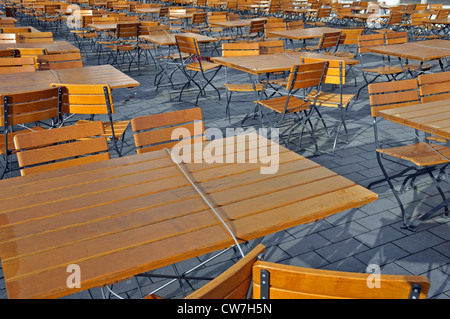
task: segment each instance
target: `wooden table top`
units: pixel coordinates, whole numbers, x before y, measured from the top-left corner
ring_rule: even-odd
[[[389,45],[370,47],[369,46],[368,50],[375,53],[409,59],[421,61],[435,60],[450,56],[450,40],[432,39],[434,40],[428,40]]]
[[[268,73],[272,73],[285,71],[289,71],[293,65],[300,64],[300,57],[306,57],[318,59],[333,60],[344,60],[348,64],[356,64],[360,62],[354,59],[349,59],[326,55],[318,53],[302,52],[296,52],[294,53],[271,54],[254,56],[241,56],[219,57],[211,57],[212,61],[241,71],[255,75],[260,75]]]
[[[112,89],[139,86],[139,82],[133,79],[119,70],[110,65],[98,65],[96,66],[89,66],[81,68],[77,68],[54,70],[34,72],[25,73],[5,74],[0,74],[0,94],[6,94],[34,90],[45,89],[49,88],[50,83],[92,84],[101,84],[105,83],[110,85]]]
[[[138,155],[127,156],[110,160],[0,181],[2,191],[0,195],[0,251],[8,298],[56,298],[94,287],[232,246],[235,242],[225,226],[195,190],[165,150]],[[208,157],[201,163],[181,164],[227,225],[239,242],[248,241],[298,225],[317,221],[335,213],[362,206],[377,199],[377,194],[298,154],[272,143],[270,157],[277,155],[279,164],[276,174],[261,174],[260,169],[264,160],[249,163],[249,153],[258,148],[255,134],[251,134],[249,143],[230,138],[223,143],[228,147],[234,145],[231,155],[242,145],[247,163],[207,163]],[[81,272],[81,288],[67,288],[68,265],[78,265]],[[261,138],[262,145],[268,141]]]
[[[446,139],[450,139],[450,100],[442,100],[438,101],[423,103],[387,110],[379,111],[378,114],[387,120],[420,130]]]
[[[140,38],[145,40],[162,46],[165,45],[172,46],[176,44],[175,35],[176,34],[170,33],[163,33],[165,34],[146,35],[140,36]],[[187,32],[182,32],[184,33],[179,33],[179,35],[194,37],[200,43],[206,43],[215,42],[219,40],[216,38],[210,37],[200,34],[193,33]]]
[[[342,30],[334,28],[326,27],[315,27],[313,28],[302,29],[286,30],[274,31],[270,31],[271,36],[279,37],[288,39],[297,40],[309,39],[318,38],[322,37],[323,33],[332,32],[338,32]]]
[[[79,52],[78,48],[72,44],[66,41],[54,41],[52,42],[42,42],[22,43],[0,44],[0,49],[7,49],[12,48],[16,49],[25,48],[46,48],[49,54],[62,53],[75,52]]]
[[[250,26],[252,20],[266,20],[263,18],[257,18],[255,19],[243,19],[239,20],[223,21],[214,22],[214,25],[226,28],[237,28],[241,27]]]
[[[89,27],[101,32],[105,31],[109,31],[116,30],[118,24],[130,24],[139,23],[139,21],[120,21],[122,22],[112,23],[104,23],[90,24],[88,25]]]

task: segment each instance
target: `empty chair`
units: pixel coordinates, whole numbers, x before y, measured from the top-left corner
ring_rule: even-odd
[[[224,57],[231,56],[255,56],[260,54],[260,42],[252,42],[248,43],[222,43],[222,54]],[[229,123],[231,123],[230,103],[233,92],[237,92],[254,93],[256,98],[258,98],[258,92],[260,92],[264,89],[264,85],[261,83],[257,83],[253,82],[251,83],[225,83],[224,85],[226,89],[227,97],[226,114],[228,118]]]
[[[386,181],[391,189],[401,209],[403,222],[403,228],[407,228],[407,218],[405,210],[399,195],[405,191],[407,186],[413,186],[418,176],[426,174],[430,176],[437,188],[443,200],[445,200],[445,196],[438,183],[433,172],[440,169],[441,173],[449,163],[450,151],[448,147],[436,144],[419,142],[416,136],[418,133],[411,129],[415,142],[410,144],[406,144],[401,146],[390,147],[386,146],[399,141],[391,140],[381,140],[379,134],[381,129],[378,129],[380,118],[378,111],[397,108],[420,103],[419,97],[417,79],[404,80],[369,84],[368,88],[371,108],[371,113],[374,120],[374,127],[375,143],[377,159],[379,165],[385,178],[383,180],[373,182],[367,187],[369,188],[380,182]],[[399,190],[394,186],[394,179],[403,177],[403,181]],[[388,158],[390,163],[395,162],[402,166],[385,166],[383,159]],[[397,172],[388,172],[388,167],[397,167]],[[401,171],[399,167],[404,167]]]
[[[115,112],[111,89],[108,84],[80,84],[58,83],[51,83],[51,86],[58,87],[62,87],[62,114],[71,114],[90,115],[90,120],[80,120],[75,123],[82,124],[94,120],[95,115],[107,115],[107,121],[102,121],[105,133],[103,135],[112,141],[113,146],[118,156],[122,156],[121,152],[126,131],[131,121],[113,121],[113,115]],[[121,147],[119,149],[118,140],[122,139]]]
[[[38,121],[47,121],[49,125],[56,125],[60,122],[61,114],[61,108],[60,89],[56,88],[50,88],[44,90],[30,91],[19,93],[2,95],[3,104],[0,108],[0,124],[3,128],[3,132],[0,136],[0,153],[3,158],[2,169],[0,178],[3,178],[5,174],[11,167],[12,155],[16,152],[13,139],[16,135],[30,132],[30,130],[36,131],[45,129],[45,126],[35,126]]]
[[[92,122],[83,124],[66,126],[43,131],[32,132],[16,135],[14,138],[15,147],[18,151],[17,156],[22,176],[41,172],[84,164],[102,160],[110,159],[110,155],[107,142],[106,137],[102,136],[104,133],[103,123],[99,122]]]
[[[338,48],[340,40],[341,34],[340,30],[337,32],[327,32],[323,33],[322,37],[321,37],[317,46],[305,46],[301,49],[307,51],[324,52],[330,52],[334,55],[336,52]]]
[[[373,29],[373,31],[380,33],[384,33],[392,31],[398,31],[402,25],[403,24],[403,20],[404,14],[402,13],[404,12],[391,10],[389,17],[386,22],[380,22],[384,25],[382,29]]]
[[[200,108],[192,108],[169,112],[133,118],[131,121],[131,126],[134,133],[134,140],[137,154],[158,150],[166,148],[170,149],[175,145],[180,144],[180,135],[173,136],[176,129],[179,128],[189,133],[189,136],[184,136],[185,138],[182,143],[195,143],[203,141],[204,131],[204,126],[202,112]]]
[[[0,44],[8,44],[17,43],[17,35],[14,33],[1,33],[0,36]]]
[[[83,62],[82,57],[80,52],[75,53],[66,53],[47,55],[43,55],[37,56],[36,61],[38,65],[38,71],[54,69],[74,68],[83,67]]]
[[[344,48],[344,50],[339,50],[334,51],[336,52],[323,52],[326,54],[332,54],[338,57],[354,58],[356,54],[358,42],[358,37],[363,34],[364,30],[363,28],[358,28],[354,29],[343,29],[340,36],[338,49]],[[352,48],[355,50],[345,50],[348,48]]]
[[[268,23],[264,24],[264,36],[266,39],[269,38],[273,37],[278,38],[275,36],[271,35],[270,31],[280,31],[287,30],[287,26],[286,22],[270,22],[272,23],[266,22]]]
[[[54,40],[52,32],[28,32],[26,33],[19,33],[19,42],[22,43],[26,43],[45,42],[53,42]]]

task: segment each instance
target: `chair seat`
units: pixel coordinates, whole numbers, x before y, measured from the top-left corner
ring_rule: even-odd
[[[422,167],[446,163],[450,162],[446,159],[450,157],[450,149],[445,146],[436,144],[418,143],[409,145],[382,149],[377,149],[376,151],[393,157],[402,159],[407,160],[411,162],[420,167]],[[443,156],[439,155],[442,154]]]
[[[279,113],[283,113],[284,111],[287,99],[287,95],[267,100],[259,100],[254,102],[262,105]],[[303,111],[311,108],[311,102],[300,99],[292,95],[289,100],[287,109],[285,113],[291,113]]]
[[[201,65],[204,72],[221,66],[220,64],[215,63],[206,61],[202,61]],[[199,62],[195,62],[188,64],[186,67],[186,69],[194,71],[201,71],[200,64]]]
[[[45,128],[38,126],[27,129],[26,129],[19,131],[8,133],[8,143],[10,151],[14,146],[14,136],[24,133],[29,133],[33,131],[40,131],[45,130]],[[5,136],[4,134],[0,134],[0,154],[4,155],[6,154],[5,143]]]
[[[317,98],[316,105],[330,107],[338,107],[341,103],[341,96],[339,93],[325,92],[321,91],[318,96]],[[342,94],[342,107],[346,107],[356,95],[352,94]],[[316,93],[316,91],[312,91],[307,97],[307,99],[312,100],[314,100]]]
[[[130,44],[124,43],[125,44],[113,45],[106,45],[106,47],[114,51],[131,51],[136,49],[136,47],[135,46]]]
[[[355,53],[348,51],[339,51],[334,54],[331,52],[321,52],[327,55],[333,56],[333,55],[337,57],[342,57],[351,59],[355,57]]]
[[[86,38],[88,39],[95,38],[99,37],[99,34],[95,32],[91,32],[87,33],[75,33],[75,36],[82,38]]]
[[[252,84],[248,83],[241,83],[243,84],[238,83],[234,84],[226,83],[224,85],[229,91],[244,92],[253,91],[254,89]],[[258,91],[260,91],[264,89],[264,85],[260,83],[256,83],[258,84],[255,84],[255,89]]]
[[[117,122],[113,122],[114,127],[114,131],[116,139],[117,140],[119,140],[124,134],[131,122],[132,121],[115,121]],[[109,121],[104,121],[102,122],[104,129],[105,133],[101,135],[109,138],[113,137],[112,136],[112,131],[111,126]],[[89,123],[92,121],[86,120],[80,120],[75,123],[77,124],[82,124]]]
[[[403,71],[403,69],[399,66],[382,66],[382,67],[367,69],[363,69],[364,72],[369,72],[378,73],[384,75],[388,74],[393,74],[402,73]]]
[[[139,43],[138,46],[138,48],[144,50],[157,49],[158,47],[157,45],[148,43]]]

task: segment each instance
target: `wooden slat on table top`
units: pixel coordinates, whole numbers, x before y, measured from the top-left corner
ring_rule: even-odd
[[[290,30],[270,31],[271,35],[274,36],[279,37],[296,40],[309,39],[321,37],[324,33],[334,32],[338,32],[342,30],[334,28],[326,27],[314,27],[316,28],[298,29]]]
[[[105,83],[110,85],[112,89],[139,86],[139,82],[130,77],[119,70],[110,65],[98,65],[96,66],[89,66],[81,68],[66,69],[43,71],[26,73],[25,77],[23,73],[9,74],[4,74],[0,75],[0,81],[2,84],[0,87],[0,94],[6,94],[34,90],[47,89],[51,83],[93,84],[101,84]]]
[[[440,100],[442,101],[437,101],[420,104],[417,104],[393,109],[380,111],[379,115],[393,122],[408,126],[416,129],[436,135],[446,139],[450,139],[450,117],[446,115],[450,113],[450,100]]]
[[[18,49],[23,48],[46,48],[49,54],[58,53],[79,52],[79,49],[77,47],[66,41],[54,41],[52,42],[42,42],[22,43],[0,44],[0,49],[5,49],[14,48]]]
[[[231,246],[234,242],[229,233],[188,182],[164,150],[140,155],[129,156],[51,172],[1,181],[0,218],[0,254],[9,298],[33,298],[58,297],[103,284]],[[280,146],[280,166],[277,174],[260,174],[261,163],[247,164],[242,163],[182,164],[240,241],[246,241],[300,224],[316,221],[337,212],[363,205],[376,199],[376,194],[295,153]],[[66,270],[69,264],[80,265],[82,288],[68,289],[66,283],[69,274]],[[16,200],[19,193],[21,200]]]
[[[400,57],[403,58],[421,61],[426,61],[431,60],[440,59],[444,57],[450,56],[450,40],[441,40],[435,39],[433,40],[429,40],[388,45],[383,46],[369,47],[368,50],[376,53]]]

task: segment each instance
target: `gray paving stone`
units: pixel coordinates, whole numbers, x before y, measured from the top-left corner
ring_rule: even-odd
[[[329,245],[315,250],[315,252],[330,262],[334,262],[357,254],[368,249],[365,245],[353,238],[350,238],[345,240],[335,243]]]
[[[408,252],[396,246],[391,243],[387,243],[387,244],[379,246],[372,248],[360,253],[356,253],[355,256],[356,258],[367,265],[372,264],[376,264],[380,266],[387,264],[394,261],[398,259],[409,255]]]

